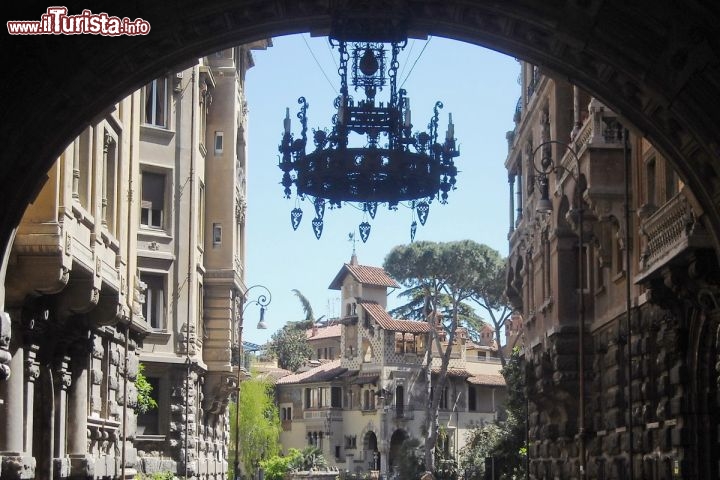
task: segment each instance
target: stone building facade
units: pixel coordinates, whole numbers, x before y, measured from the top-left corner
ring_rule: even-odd
[[[9,315],[2,319],[3,332],[10,327],[9,378],[0,384],[0,479],[61,478],[133,478],[137,472],[169,471],[191,478],[226,478],[229,426],[226,406],[238,378],[232,352],[239,346],[242,320],[240,316],[244,292],[244,232],[247,110],[244,100],[244,75],[252,65],[251,49],[269,46],[267,41],[221,51],[196,61],[194,66],[168,72],[115,104],[103,118],[88,126],[66,149],[48,173],[46,182],[20,223],[7,269],[5,305]],[[141,363],[159,408],[138,416],[136,382]]]
[[[404,440],[414,438],[422,441],[427,392],[425,349],[430,341],[430,325],[426,322],[393,319],[386,311],[387,289],[399,286],[381,268],[359,265],[354,254],[350,262],[342,267],[329,287],[341,291],[342,317],[326,326],[308,330],[308,339],[318,356],[315,360],[319,365],[302,372],[286,376],[277,381],[278,404],[282,421],[281,443],[285,449],[292,447],[301,449],[308,445],[320,446],[330,465],[341,471],[364,473],[375,469],[386,478],[393,474],[399,448]],[[477,344],[468,339],[465,330],[460,328],[452,351],[446,386],[441,397],[439,422],[446,434],[442,437],[441,447],[454,458],[465,443],[466,432],[475,426],[496,419],[501,410],[506,388],[492,334],[488,335],[486,343]],[[437,382],[441,362],[440,353],[433,347],[431,382]]]
[[[506,161],[511,197],[507,294],[523,317],[524,349],[529,398],[528,422],[530,478],[665,479],[718,479],[718,344],[718,267],[700,204],[661,155],[639,134],[626,135],[619,116],[585,91],[530,64],[521,62],[522,91],[515,114],[516,129],[508,133],[509,154]]]

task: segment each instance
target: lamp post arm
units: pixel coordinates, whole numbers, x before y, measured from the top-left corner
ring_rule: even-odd
[[[272,297],[271,293],[268,288],[260,284],[256,284],[251,286],[244,292],[243,297],[246,299],[241,312],[241,316],[244,314],[245,310],[249,305],[256,304],[262,308],[266,308],[272,301]],[[264,291],[264,293],[259,294],[257,298],[253,300],[247,300],[249,293],[254,289],[260,289]]]

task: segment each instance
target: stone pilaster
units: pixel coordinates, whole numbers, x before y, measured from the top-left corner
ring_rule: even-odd
[[[94,470],[94,461],[88,451],[88,427],[87,423],[88,411],[88,386],[89,374],[88,361],[91,349],[87,335],[82,341],[77,343],[72,353],[72,384],[68,401],[68,417],[73,420],[68,423],[68,440],[67,451],[69,458],[71,475],[75,478],[85,478],[93,476]]]
[[[11,338],[11,320],[9,314],[3,311],[0,311],[0,381],[7,380],[11,374],[11,370],[9,366],[12,357],[9,351]]]
[[[18,323],[13,322],[10,327],[15,329],[12,333],[12,342],[8,337],[9,351],[12,355],[8,365],[12,373],[4,382],[0,383],[0,397],[4,402],[0,407],[4,410],[0,436],[0,475],[3,479],[16,480],[33,478],[35,474],[35,460],[26,453],[24,432],[25,422],[25,353]]]
[[[54,441],[53,466],[55,478],[63,478],[69,476],[70,472],[70,466],[68,458],[66,456],[66,438],[67,418],[65,413],[67,410],[67,392],[72,383],[72,378],[70,368],[71,357],[63,356],[57,357],[54,370],[55,378],[55,396]]]

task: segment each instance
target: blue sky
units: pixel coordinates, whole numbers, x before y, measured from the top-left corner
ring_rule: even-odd
[[[309,224],[315,212],[307,200],[299,205],[305,214],[297,232],[290,226],[290,210],[295,207],[295,199],[283,199],[277,148],[281,138],[285,108],[290,107],[294,134],[299,135],[300,125],[296,118],[298,97],[305,96],[308,102],[308,128],[331,127],[332,104],[340,85],[337,70],[337,52],[330,50],[327,38],[305,34],[274,38],[272,47],[265,51],[253,52],[255,65],[246,76],[246,90],[249,112],[247,248],[246,285],[262,284],[272,292],[272,302],[266,314],[267,330],[256,330],[258,314],[256,305],[248,304],[245,314],[244,338],[252,343],[265,343],[272,333],[288,322],[303,319],[301,304],[290,290],[299,289],[310,301],[316,316],[336,316],[339,312],[339,293],[327,287],[345,262],[349,261],[353,248],[347,237],[363,221],[361,212],[351,207],[325,211],[323,236],[317,241]],[[512,116],[520,92],[518,83],[519,65],[515,59],[481,47],[437,37],[426,40],[410,40],[400,60],[399,78],[411,101],[414,129],[419,129],[429,123],[435,101],[440,100],[445,104],[440,116],[440,132],[445,132],[449,112],[452,116],[461,156],[456,159],[458,169],[457,190],[450,192],[448,205],[433,202],[425,227],[418,225],[415,240],[447,241],[469,239],[488,245],[507,255],[508,183],[504,163],[507,152],[505,133],[513,128]],[[411,210],[402,207],[393,212],[379,206],[368,242],[362,244],[357,233],[356,249],[360,265],[381,266],[386,255],[395,245],[410,243]],[[389,307],[400,303],[391,295]],[[378,100],[386,100],[385,92],[379,92]]]

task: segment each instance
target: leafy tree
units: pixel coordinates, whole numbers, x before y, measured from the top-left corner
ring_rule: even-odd
[[[313,352],[307,340],[306,330],[312,327],[316,321],[312,308],[308,299],[298,289],[293,289],[294,294],[296,295],[301,303],[305,316],[304,320],[297,322],[288,322],[283,328],[272,335],[268,347],[268,353],[278,360],[278,367],[286,369],[295,372],[304,364],[307,359],[312,357]]]
[[[328,463],[320,448],[312,445],[308,445],[303,450],[299,451],[299,456],[295,455],[292,462],[289,464],[291,469],[306,471],[313,469],[323,469],[327,467]]]
[[[522,363],[518,349],[514,349],[502,372],[506,380],[508,395],[505,402],[505,406],[507,415],[505,420],[477,427],[469,432],[466,445],[461,451],[461,467],[472,474],[467,479],[482,479],[485,471],[485,459],[492,456],[495,460],[496,474],[500,479],[521,478],[523,471],[527,453],[525,415],[526,402],[525,381]]]
[[[277,454],[280,450],[279,437],[281,429],[278,410],[275,404],[272,384],[266,380],[256,378],[252,378],[241,382],[239,390],[239,403],[236,409],[231,409],[231,447],[238,447],[234,445],[235,437],[235,430],[239,424],[239,442],[240,460],[245,471],[250,472],[256,470],[261,461]],[[239,414],[239,423],[235,416]]]
[[[424,460],[418,453],[418,448],[420,445],[420,440],[412,438],[414,439],[407,439],[400,445],[395,462],[397,469],[399,479],[417,479],[424,470]]]
[[[302,454],[298,449],[290,448],[287,456],[275,455],[267,459],[260,462],[260,466],[264,469],[264,476],[266,480],[283,480],[287,472],[291,471],[291,466],[303,461],[302,460]]]
[[[285,325],[284,327],[273,334],[268,347],[268,352],[278,360],[278,367],[286,369],[295,372],[304,364],[307,359],[312,357],[313,352],[308,342],[305,329],[299,329],[291,325]]]
[[[424,293],[427,314],[426,319],[430,325],[431,340],[428,344],[425,356],[427,393],[426,422],[424,428],[426,433],[424,462],[426,470],[430,472],[435,471],[434,453],[439,431],[438,417],[441,393],[446,383],[448,366],[459,321],[460,304],[471,297],[476,286],[482,283],[489,273],[488,256],[487,252],[491,248],[469,240],[442,243],[424,241],[395,247],[387,256],[384,263],[385,270],[407,288],[418,288]],[[431,388],[431,366],[433,345],[441,355],[441,368],[435,388]],[[446,295],[450,302],[447,315],[443,316],[438,315],[441,295]],[[446,343],[444,350],[436,327],[436,321],[442,326]]]
[[[158,407],[156,400],[152,398],[152,393],[153,387],[148,381],[144,374],[144,364],[140,363],[138,368],[138,372],[136,377],[135,384],[137,391],[137,401],[136,412],[139,414],[144,414],[150,411],[150,410]]]
[[[322,469],[327,467],[328,463],[320,448],[313,446],[308,446],[301,450],[290,448],[287,456],[276,455],[260,462],[260,466],[263,468],[266,480],[283,480],[286,474],[292,470],[307,471],[312,468],[317,469]]]
[[[398,294],[398,297],[408,299],[408,302],[389,311],[390,315],[399,318],[417,320],[426,320],[430,307],[426,303],[428,299],[423,290],[422,286],[416,286],[407,289]],[[462,302],[458,305],[458,317],[459,321],[477,330],[481,329],[485,324],[480,316],[479,317],[471,306],[466,303]],[[444,315],[451,315],[452,302],[451,298],[446,294],[440,293],[436,301],[436,309]]]
[[[504,293],[505,288],[506,260],[495,250],[484,246],[482,254],[485,259],[485,274],[478,281],[474,288],[470,299],[483,309],[490,319],[495,329],[495,337],[498,348],[498,355],[503,366],[507,363],[502,347],[501,332],[505,322],[511,317],[512,309]]]

